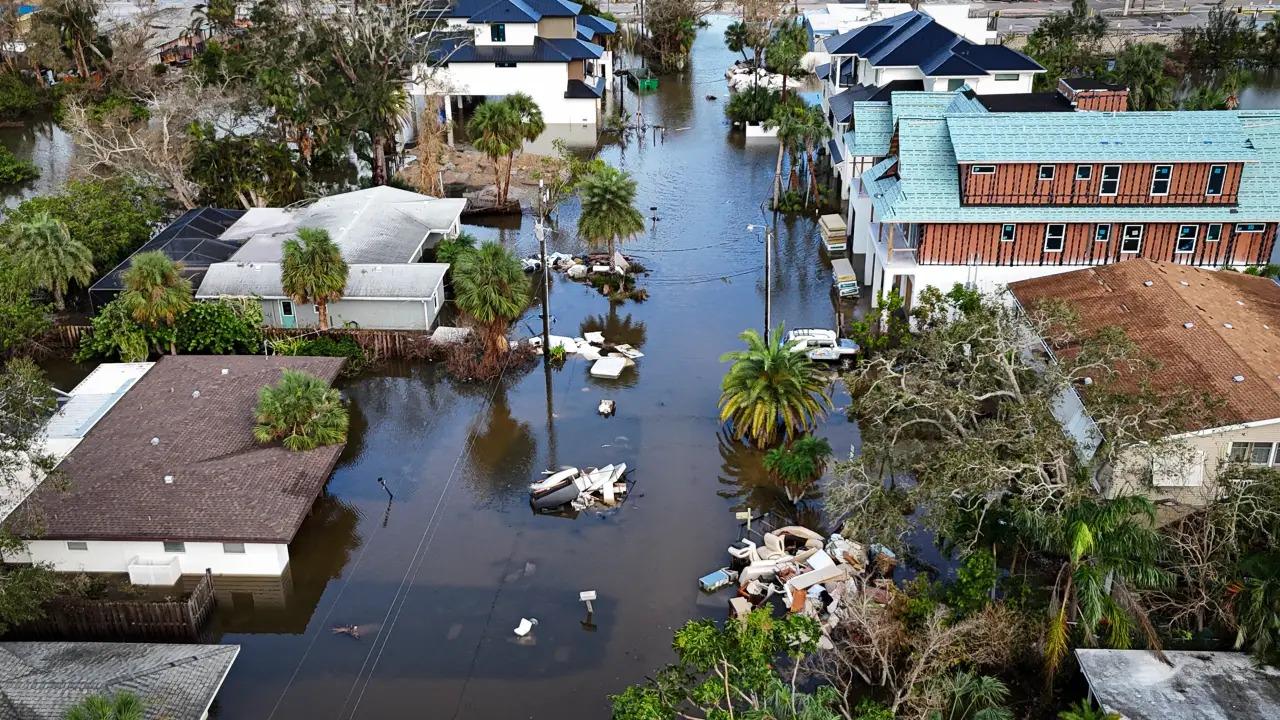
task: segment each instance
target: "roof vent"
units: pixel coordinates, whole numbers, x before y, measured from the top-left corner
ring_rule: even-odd
[[[1151,287],[1154,285],[1153,281],[1148,280],[1143,282],[1144,287]]]
[[[1233,324],[1231,323],[1224,323],[1224,328],[1229,329],[1233,329]]]
[[[174,476],[168,474],[163,477],[165,484],[173,484],[174,480]]]
[[[1085,386],[1091,386],[1094,382],[1092,378],[1088,376],[1085,376],[1082,381]]]
[[[1241,375],[1236,375],[1233,377],[1233,381],[1237,383],[1241,383],[1245,381],[1245,376]]]
[[[1185,322],[1187,323],[1184,323],[1183,327],[1187,329],[1190,329],[1194,327],[1194,323],[1190,322]]]
[[[227,368],[222,368],[221,371],[221,375],[225,375],[224,376],[229,374],[229,369]]]
[[[1242,301],[1237,299],[1236,303],[1241,306],[1243,306],[1246,304]]]
[[[150,441],[151,446],[156,446],[160,443],[160,439],[157,437],[153,437]]]
[[[192,392],[192,398],[195,399],[200,397],[200,391],[196,390]]]
[[[1185,281],[1180,281],[1180,285],[1181,285],[1185,287],[1189,287],[1190,283],[1184,280]]]

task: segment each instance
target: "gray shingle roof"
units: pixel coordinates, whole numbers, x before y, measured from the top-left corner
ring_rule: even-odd
[[[348,281],[343,295],[343,299],[426,299],[438,288],[449,266],[443,263],[393,263],[384,265],[368,264],[353,264],[349,266]],[[239,263],[229,262],[212,265],[195,296],[199,299],[214,299],[225,296],[241,297],[286,298],[281,281],[281,267],[279,263]]]
[[[0,720],[62,720],[67,710],[92,694],[111,694],[123,690],[137,694],[145,703],[147,720],[200,720],[214,698],[240,649],[238,645],[213,645],[71,642],[0,642]]]
[[[162,357],[95,425],[58,467],[66,479],[66,488],[41,484],[11,517],[8,528],[23,537],[39,534],[42,539],[94,539],[289,543],[329,477],[344,445],[332,445],[305,452],[292,452],[277,445],[261,446],[253,440],[254,410],[260,388],[278,381],[283,369],[303,370],[332,383],[344,363],[341,358],[262,356],[253,355],[181,356]]]

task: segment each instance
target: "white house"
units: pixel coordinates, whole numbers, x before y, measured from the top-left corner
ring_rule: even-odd
[[[260,388],[278,382],[283,369],[303,370],[331,383],[341,370],[342,358],[238,356],[168,356],[156,363],[103,364],[71,392],[69,400],[48,423],[49,449],[59,461],[50,480],[41,476],[31,489],[11,495],[4,507],[4,527],[26,542],[23,551],[3,555],[6,562],[47,563],[60,572],[127,573],[135,584],[174,585],[182,575],[217,574],[240,576],[281,576],[289,564],[288,547],[335,466],[343,444],[294,453],[278,445],[260,445],[253,440],[254,410]]]
[[[521,92],[530,96],[539,105],[545,124],[597,125],[603,101],[612,73],[612,55],[602,44],[618,30],[615,22],[581,12],[583,6],[564,0],[461,0],[446,14],[446,23],[457,30],[456,37],[445,39],[433,52],[433,58],[442,65],[433,71],[421,66],[414,75],[420,79],[409,88],[415,96],[444,96],[445,121],[452,121],[453,104],[467,97],[496,97]]]
[[[1083,331],[1119,326],[1137,346],[1140,356],[1156,361],[1160,368],[1144,378],[1156,392],[1188,388],[1220,398],[1222,405],[1212,419],[1195,421],[1157,445],[1131,451],[1117,463],[1101,491],[1109,497],[1140,493],[1172,509],[1200,507],[1215,495],[1215,477],[1227,462],[1280,469],[1280,284],[1266,278],[1138,259],[1011,283],[1008,289],[1018,304],[1027,309],[1044,300],[1062,300],[1077,313]],[[1062,415],[1058,417],[1090,452],[1100,439],[1089,418],[1082,423]],[[1088,386],[1080,389],[1084,403],[1078,410],[1088,416]]]
[[[328,304],[331,326],[379,329],[430,330],[444,301],[445,264],[419,262],[425,248],[434,246],[442,238],[457,236],[466,199],[435,198],[384,186],[326,197],[305,208],[251,208],[220,236],[220,241],[240,247],[224,262],[210,264],[196,292],[196,299],[210,300],[222,297],[256,298],[261,303],[265,324],[275,328],[313,327],[319,322],[314,305],[297,305],[284,291],[280,276],[283,244],[302,227],[326,229],[349,265],[348,282],[342,299]]]
[[[998,35],[989,17],[971,17],[969,4],[918,3],[914,9],[910,3],[863,3],[832,3],[803,13],[804,22],[811,36],[813,60],[819,64],[829,62],[830,56],[825,43],[830,38],[875,22],[905,14],[915,10],[932,17],[949,30],[974,43],[985,44],[996,41]]]

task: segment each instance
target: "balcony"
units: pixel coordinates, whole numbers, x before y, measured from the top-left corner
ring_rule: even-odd
[[[896,266],[915,266],[918,246],[918,225],[908,225],[905,230],[902,224],[895,223],[870,222],[868,228],[877,253],[884,259],[887,265]]]
[[[128,564],[127,569],[131,584],[136,585],[161,586],[174,586],[182,574],[178,557],[171,555],[169,556],[135,556]]]

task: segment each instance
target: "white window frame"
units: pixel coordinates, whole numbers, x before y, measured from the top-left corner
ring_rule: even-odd
[[[994,80],[998,82],[1006,82],[1017,81],[1021,77],[1019,73],[994,73]]]
[[[1257,233],[1261,233],[1265,231],[1265,223],[1237,223],[1234,229],[1236,234]]]
[[[995,165],[971,165],[971,174],[978,175],[994,174],[995,170]]]
[[[163,551],[166,553],[186,553],[185,542],[183,541],[163,541],[162,544]]]
[[[1041,164],[1038,166],[1037,177],[1038,181],[1053,181],[1056,177],[1056,165],[1052,164]],[[1047,177],[1045,174],[1046,167],[1049,171]]]
[[[1127,224],[1122,226],[1122,232],[1120,244],[1120,253],[1127,254],[1136,254],[1141,252],[1145,231],[1145,226],[1141,224]],[[1128,234],[1129,228],[1137,228],[1137,233],[1135,238],[1137,242],[1137,247],[1131,250],[1125,249],[1125,243],[1130,239]]]
[[[245,554],[246,551],[244,542],[224,542],[222,545],[222,550],[224,554]]]
[[[83,551],[88,551],[88,545],[87,541],[67,541],[66,546],[68,551],[74,551],[78,552]]]
[[[1001,228],[1000,241],[1003,242],[1012,242],[1016,241],[1016,224],[1002,224]],[[1012,228],[1012,232],[1008,233],[1008,238],[1005,231]]]
[[[1119,187],[1122,174],[1122,166],[1117,164],[1103,165],[1102,170],[1100,183],[1099,196],[1106,197],[1113,197],[1118,195]],[[1115,179],[1107,179],[1108,170],[1115,169]],[[1106,189],[1108,183],[1114,183],[1113,190],[1107,193]]]
[[[1216,242],[1220,241],[1222,235],[1223,227],[1223,223],[1211,223],[1207,227],[1205,242]]]
[[[1044,248],[1044,252],[1052,252],[1059,253],[1064,251],[1065,245],[1066,224],[1058,223],[1046,225]],[[1050,239],[1055,237],[1052,233],[1052,228],[1060,228],[1060,232],[1056,236],[1059,246],[1055,249],[1049,247]]]
[[[1178,229],[1178,233],[1175,239],[1175,254],[1190,254],[1195,252],[1196,245],[1199,239],[1199,225],[1180,225]],[[1189,228],[1193,231],[1189,238],[1191,242],[1190,248],[1185,250],[1179,247],[1184,239],[1183,230]]]
[[[1221,196],[1225,187],[1225,177],[1227,169],[1227,165],[1223,164],[1210,165],[1208,176],[1206,183],[1205,195],[1211,197]],[[1214,168],[1222,168],[1222,183],[1216,192],[1211,192],[1211,187],[1214,180]]]
[[[1279,443],[1265,441],[1257,442],[1241,441],[1243,442],[1232,442],[1228,448],[1228,460],[1232,462],[1242,462],[1251,466],[1258,467],[1267,467],[1280,465],[1280,456],[1278,456],[1278,449]],[[1270,445],[1271,447],[1268,456],[1268,462],[1264,463],[1255,463],[1252,459],[1252,447],[1255,445]],[[1232,460],[1231,458],[1237,446],[1244,446],[1244,460]]]
[[[1112,225],[1108,223],[1100,223],[1095,225],[1095,233],[1094,242],[1109,242],[1111,238],[1111,233]],[[1100,231],[1105,230],[1105,232],[1100,237]]]
[[[1168,195],[1171,187],[1173,165],[1169,164],[1160,164],[1153,167],[1152,177],[1149,195],[1155,197],[1162,197]],[[1164,179],[1157,178],[1161,168],[1168,168],[1168,178]],[[1164,189],[1160,192],[1155,191],[1157,182],[1164,182]]]
[[[1075,179],[1077,182],[1084,181],[1091,181],[1092,177],[1092,164],[1077,164],[1075,168]]]

